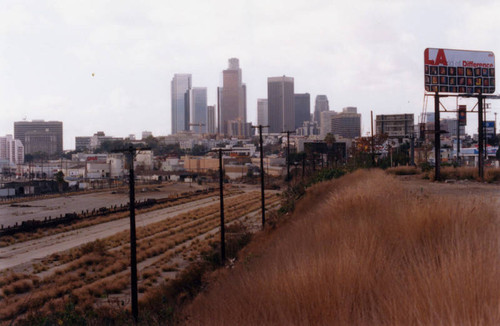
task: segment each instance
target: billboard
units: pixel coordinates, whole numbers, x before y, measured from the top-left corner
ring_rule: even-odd
[[[495,92],[495,57],[493,52],[489,51],[474,51],[428,48],[424,52],[424,58],[425,90],[429,92],[456,93],[479,94],[490,94]]]

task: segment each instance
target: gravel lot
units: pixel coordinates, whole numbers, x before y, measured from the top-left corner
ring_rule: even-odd
[[[7,227],[26,220],[42,220],[46,217],[56,217],[67,213],[80,212],[83,210],[91,210],[95,208],[106,207],[123,204],[127,204],[129,200],[128,192],[123,191],[113,194],[114,189],[109,191],[85,194],[78,194],[47,199],[34,200],[11,205],[0,205],[0,225]],[[154,185],[150,185],[142,187],[137,187],[136,196],[136,200],[142,200],[150,198],[158,199],[166,197],[171,194],[175,193],[179,193],[202,189],[202,187],[194,184],[190,187],[190,184],[164,184],[158,188]],[[159,191],[150,191],[142,192],[141,189],[156,189]]]

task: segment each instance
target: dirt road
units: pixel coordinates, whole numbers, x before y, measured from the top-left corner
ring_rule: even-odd
[[[95,225],[87,228],[61,233],[55,235],[16,244],[2,248],[0,248],[0,270],[12,267],[45,257],[54,253],[66,250],[92,241],[110,236],[122,231],[128,230],[130,226],[130,222],[129,217],[104,223]],[[218,197],[215,196],[179,205],[142,214],[136,215],[136,223],[137,227],[143,226],[160,221],[196,208],[204,207],[218,201]]]

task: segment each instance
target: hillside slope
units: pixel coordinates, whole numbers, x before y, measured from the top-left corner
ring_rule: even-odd
[[[471,201],[465,196],[457,198],[430,196],[423,192],[406,190],[402,183],[380,171],[359,171],[343,178],[312,187],[299,204],[290,222],[246,249],[246,254],[233,270],[223,272],[207,291],[199,296],[186,311],[188,323],[195,325],[450,325],[500,325],[500,234],[499,213],[493,204],[476,200]]]

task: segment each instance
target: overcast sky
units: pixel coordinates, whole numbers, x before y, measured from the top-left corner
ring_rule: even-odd
[[[500,1],[356,1],[308,0],[200,1],[52,0],[15,1],[1,0],[0,5],[0,135],[13,134],[13,121],[39,119],[64,121],[64,149],[74,149],[74,136],[88,136],[103,130],[107,135],[123,137],[134,133],[139,139],[143,130],[152,131],[155,136],[170,134],[171,128],[170,82],[174,73],[191,73],[194,87],[208,87],[208,104],[216,104],[216,87],[221,86],[222,72],[231,57],[239,58],[247,93],[247,117],[255,123],[257,98],[267,98],[267,77],[286,75],[295,78],[295,93],[311,93],[311,111],[317,94],[327,94],[331,109],[338,111],[347,106],[357,106],[362,116],[363,136],[369,131],[370,109],[376,114],[415,113],[415,119],[424,109],[423,50],[428,47],[493,51],[498,55],[500,51]],[[469,114],[467,132],[477,132],[477,122]],[[448,99],[443,102],[451,109],[455,108],[456,100]],[[492,102],[493,112],[499,112],[500,103]],[[428,111],[434,110],[430,97]]]

